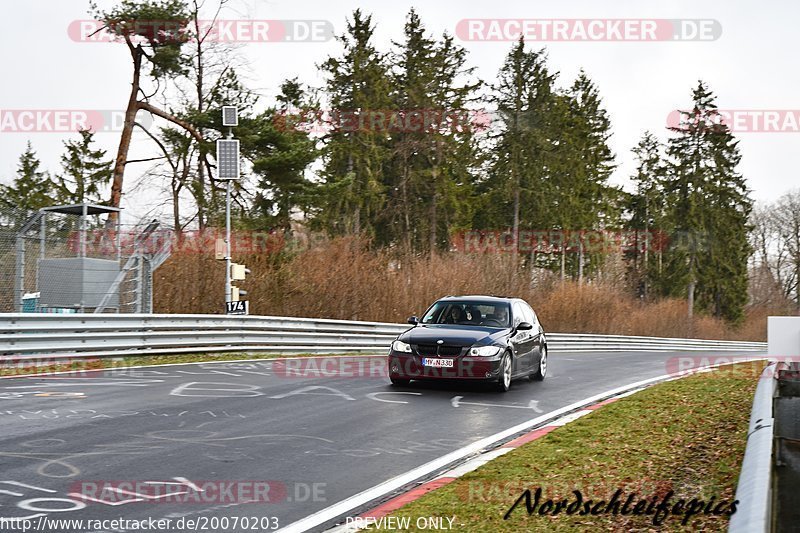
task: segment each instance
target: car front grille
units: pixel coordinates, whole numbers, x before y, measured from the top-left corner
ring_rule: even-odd
[[[416,345],[416,349],[419,354],[423,356],[444,356],[451,357],[460,355],[462,350],[462,346],[434,345],[420,344]]]

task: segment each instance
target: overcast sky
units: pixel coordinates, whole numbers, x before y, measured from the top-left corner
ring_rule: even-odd
[[[568,86],[582,67],[597,85],[613,124],[612,146],[619,166],[612,181],[624,185],[633,168],[630,149],[648,128],[665,140],[667,117],[672,110],[686,108],[698,79],[704,79],[717,96],[721,110],[786,110],[797,114],[800,109],[800,71],[797,67],[796,21],[800,20],[800,4],[791,0],[766,2],[720,1],[644,1],[598,0],[547,2],[534,0],[493,2],[466,0],[411,2],[406,0],[338,1],[231,0],[232,9],[223,14],[226,19],[327,20],[338,35],[343,31],[346,17],[357,7],[372,14],[377,25],[376,44],[385,51],[393,40],[400,40],[406,12],[414,6],[430,32],[456,34],[458,22],[464,19],[673,19],[714,21],[718,39],[645,42],[565,41],[533,43],[548,48],[551,69],[560,71],[560,86]],[[74,21],[88,18],[88,0],[27,0],[23,2],[5,2],[0,27],[1,110],[123,110],[128,96],[131,66],[125,44],[75,42],[67,31]],[[798,172],[800,134],[787,127],[781,131],[736,133],[744,157],[740,168],[757,200],[773,200],[790,188],[799,187]],[[271,103],[281,80],[295,76],[305,83],[317,86],[322,82],[316,65],[329,55],[340,51],[336,42],[252,42],[240,47],[250,65],[246,77],[263,97],[262,106]],[[26,142],[30,140],[47,169],[58,170],[63,141],[71,136],[65,133],[9,131],[0,124],[0,181],[10,182]],[[456,40],[469,51],[469,61],[481,79],[492,83],[512,42]],[[144,215],[143,200],[153,193],[128,190],[147,165],[130,167],[122,206],[131,215]],[[103,132],[95,136],[111,157],[117,152],[118,132]],[[140,135],[129,155],[133,158],[158,154]],[[100,0],[101,8],[115,3]]]

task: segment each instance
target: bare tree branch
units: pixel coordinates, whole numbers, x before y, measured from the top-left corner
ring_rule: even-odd
[[[139,159],[130,159],[126,160],[125,165],[131,164],[132,163],[136,163],[153,161],[158,160],[165,159],[165,157],[161,156],[156,157]]]

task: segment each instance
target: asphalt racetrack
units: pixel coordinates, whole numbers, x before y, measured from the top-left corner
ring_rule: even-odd
[[[279,529],[474,442],[583,399],[625,385],[678,371],[691,365],[721,362],[714,354],[658,353],[551,353],[545,382],[516,381],[505,395],[481,384],[412,382],[408,387],[392,387],[385,376],[385,358],[356,357],[273,361],[269,360],[178,365],[0,380],[0,515],[5,519],[26,517],[42,531],[130,531],[135,529],[113,519],[145,520],[171,519],[167,530],[252,531]],[[313,527],[321,531],[360,512],[353,510]],[[107,520],[103,523],[52,522],[53,520]],[[731,354],[718,354],[725,361]]]

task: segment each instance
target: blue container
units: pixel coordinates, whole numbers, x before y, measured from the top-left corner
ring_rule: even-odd
[[[27,293],[22,296],[22,312],[27,313],[33,313],[38,312],[38,309],[40,293],[36,292],[37,293]]]

